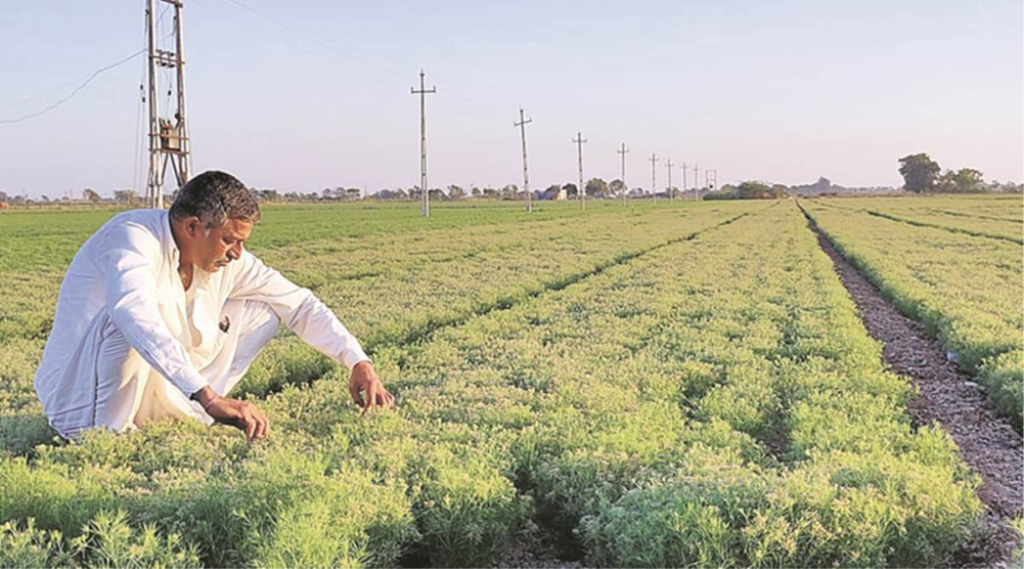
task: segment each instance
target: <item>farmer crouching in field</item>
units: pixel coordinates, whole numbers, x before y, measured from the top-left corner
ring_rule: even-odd
[[[64,438],[76,438],[84,429],[103,427],[122,432],[158,419],[185,417],[231,425],[243,430],[250,440],[268,436],[268,419],[251,403],[226,397],[282,322],[303,340],[352,370],[349,389],[354,400],[364,408],[393,406],[393,396],[385,390],[360,345],[335,315],[308,290],[296,285],[243,248],[260,214],[258,204],[240,180],[221,172],[205,172],[184,185],[170,210],[137,210],[116,215],[87,240],[75,256],[61,286],[54,323],[34,383],[50,423]]]

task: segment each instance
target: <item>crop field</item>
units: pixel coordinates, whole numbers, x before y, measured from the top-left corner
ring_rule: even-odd
[[[838,205],[831,202],[804,202],[805,209],[831,241],[852,262],[905,313],[925,324],[943,344],[950,356],[981,379],[999,409],[1021,430],[1024,374],[1024,300],[1021,239],[1024,228],[1020,221],[1021,198],[990,198],[923,200],[842,200]]]
[[[32,386],[65,269],[80,244],[115,212],[10,211],[0,214],[0,558],[0,566],[489,566],[520,544],[550,543],[557,556],[593,566],[927,566],[945,562],[977,532],[984,510],[976,492],[981,481],[960,459],[952,439],[937,425],[914,425],[906,406],[916,393],[910,381],[889,371],[809,224],[814,224],[904,312],[919,320],[988,390],[998,408],[1020,426],[1024,297],[1020,198],[963,197],[630,204],[544,204],[530,217],[517,205],[446,205],[422,220],[410,205],[267,207],[248,247],[263,260],[320,297],[362,341],[397,403],[395,410],[360,414],[347,393],[347,372],[282,329],[236,389],[268,414],[271,438],[250,445],[236,429],[165,420],[124,435],[91,430],[76,444],[61,442],[46,423]]]

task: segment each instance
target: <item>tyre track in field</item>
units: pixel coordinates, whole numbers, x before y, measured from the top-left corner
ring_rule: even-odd
[[[952,566],[1005,566],[1011,561],[1014,549],[1020,547],[1020,537],[1006,524],[1022,514],[1024,482],[1024,442],[1008,420],[998,416],[973,378],[948,360],[942,347],[929,336],[922,324],[900,313],[867,278],[840,254],[809,213],[801,207],[809,228],[817,237],[822,250],[832,259],[839,277],[857,306],[861,318],[869,334],[883,345],[883,355],[890,369],[900,375],[911,378],[921,393],[908,407],[916,427],[938,422],[957,444],[961,458],[983,480],[977,495],[986,506],[985,521],[981,530],[965,544],[957,558],[950,561]]]

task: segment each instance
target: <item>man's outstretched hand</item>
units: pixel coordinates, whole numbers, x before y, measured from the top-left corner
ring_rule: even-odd
[[[212,388],[206,387],[191,397],[200,403],[206,412],[218,423],[230,425],[244,431],[249,441],[266,438],[269,433],[269,422],[265,415],[251,402],[219,396]]]
[[[375,407],[392,408],[394,404],[394,397],[384,387],[376,373],[371,362],[364,361],[357,364],[352,370],[349,386],[349,392],[354,402],[364,409],[364,413]]]

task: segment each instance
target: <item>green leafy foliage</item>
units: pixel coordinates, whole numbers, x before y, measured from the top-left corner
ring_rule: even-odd
[[[793,203],[722,203],[570,212],[527,220],[503,210],[459,209],[476,223],[420,226],[391,209],[363,212],[380,229],[392,213],[395,235],[373,229],[334,240],[316,222],[342,234],[332,209],[269,209],[260,256],[321,296],[371,348],[377,369],[399,402],[395,412],[358,414],[347,393],[348,374],[283,332],[261,356],[239,388],[271,418],[271,439],[251,446],[231,428],[165,420],[123,435],[91,431],[78,444],[59,444],[40,425],[30,379],[43,344],[30,314],[52,311],[53,298],[40,295],[24,315],[5,296],[0,314],[12,316],[0,339],[0,427],[0,535],[14,565],[120,564],[238,566],[393,566],[414,558],[436,566],[483,566],[496,559],[512,537],[540,524],[600,566],[869,566],[928,565],[944,558],[971,530],[980,512],[975,479],[962,465],[949,438],[932,428],[913,429],[904,408],[913,391],[906,381],[882,369],[879,346],[866,335],[852,303]]]
[[[846,200],[839,207],[818,202],[804,203],[805,209],[840,252],[861,270],[904,313],[923,323],[962,367],[977,375],[997,407],[1020,430],[1024,421],[1024,399],[1021,395],[1024,382],[1024,271],[1020,241],[1022,226],[1010,219],[1020,215],[1020,197],[990,197]],[[861,208],[890,212],[900,219],[930,219],[943,215],[936,212],[927,217],[924,211],[959,212],[963,215],[943,216],[940,224],[916,226],[862,212]],[[1016,238],[1010,238],[1007,226],[1015,226]]]

